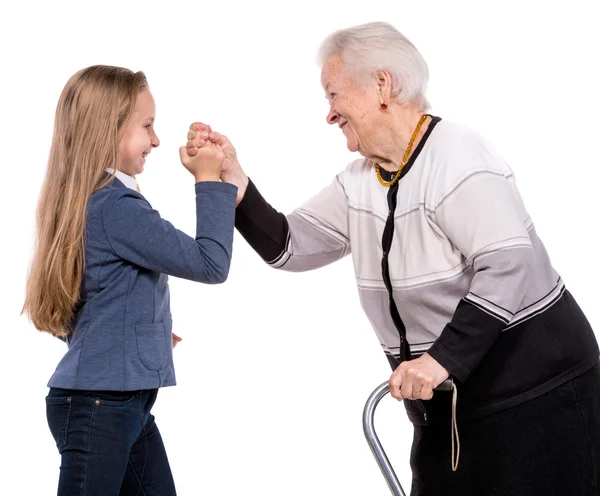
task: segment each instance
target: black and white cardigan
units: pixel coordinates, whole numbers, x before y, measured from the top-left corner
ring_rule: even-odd
[[[510,168],[488,142],[471,130],[435,117],[397,184],[397,204],[393,216],[395,234],[387,256],[392,290],[413,358],[427,351],[457,379],[460,395],[458,416],[464,420],[505,409],[539,396],[591,368],[599,359],[598,345],[590,325],[554,268],[523,204]],[[393,368],[399,364],[401,337],[389,314],[389,298],[382,275],[382,234],[390,212],[387,200],[389,189],[378,183],[372,162],[365,159],[354,161],[324,189],[286,217],[274,209],[262,198],[252,181],[236,212],[236,228],[270,266],[290,271],[304,271],[318,268],[352,254],[361,304]],[[405,402],[411,421],[420,424],[449,420],[448,398],[438,392],[430,402]]]

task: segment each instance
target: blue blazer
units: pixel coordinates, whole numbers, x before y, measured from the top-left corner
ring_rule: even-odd
[[[68,350],[48,383],[50,387],[89,390],[115,390],[119,391],[149,389],[176,384],[172,352],[172,325],[167,274],[203,283],[223,283],[227,278],[231,260],[237,187],[230,184],[217,182],[202,182],[195,185],[197,222],[195,239],[178,230],[158,214],[141,194],[127,187],[116,178],[107,186],[94,193],[88,203],[85,248],[85,268],[79,301],[74,316],[73,333],[67,340]]]

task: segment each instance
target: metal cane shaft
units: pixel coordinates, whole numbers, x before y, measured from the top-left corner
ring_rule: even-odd
[[[382,446],[375,431],[374,424],[374,416],[375,410],[380,401],[389,391],[389,382],[384,382],[372,392],[365,405],[363,413],[363,430],[370,448],[378,464],[391,492],[395,496],[406,496],[406,495]],[[448,379],[434,389],[437,391],[451,391],[453,386],[453,379]]]
[[[366,402],[363,413],[363,430],[368,443],[392,494],[395,496],[406,496],[406,495],[396,475],[378,438],[374,428],[374,412],[379,402],[389,391],[389,386],[387,381],[375,389]]]

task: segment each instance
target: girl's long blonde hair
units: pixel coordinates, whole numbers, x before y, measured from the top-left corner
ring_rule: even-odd
[[[54,131],[46,175],[40,194],[37,211],[36,245],[27,281],[26,296],[23,308],[37,329],[65,338],[72,332],[72,320],[79,298],[85,263],[85,234],[87,204],[92,193],[108,184],[115,175],[105,178],[106,168],[118,168],[119,143],[125,128],[135,109],[139,92],[147,89],[146,76],[141,72],[133,72],[125,68],[97,65],[83,69],[71,77],[62,92],[56,109]]]

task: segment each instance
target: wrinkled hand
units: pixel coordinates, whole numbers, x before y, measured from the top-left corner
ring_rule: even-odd
[[[223,182],[227,182],[235,185],[238,189],[236,203],[237,206],[244,196],[248,183],[248,178],[242,168],[237,157],[237,153],[235,148],[226,136],[216,132],[213,132],[210,126],[200,122],[195,122],[190,128],[188,133],[187,152],[189,156],[193,157],[205,146],[210,143],[213,143],[220,146],[225,156],[222,167],[220,177]]]
[[[227,174],[232,172],[240,166],[235,148],[231,143],[226,136],[220,134],[212,131],[211,126],[200,122],[196,122],[191,125],[187,136],[188,140],[187,147],[189,156],[192,157],[196,155],[202,147],[211,142],[220,145],[223,151],[225,156],[222,169],[222,174]]]
[[[433,389],[437,387],[449,377],[449,372],[432,357],[427,352],[417,359],[403,362],[393,373],[389,381],[390,394],[397,400],[407,399],[412,400],[420,399],[423,400],[430,400],[433,396]]]
[[[172,333],[172,347],[175,348],[177,344],[178,343],[182,341],[182,338],[177,335],[174,333]]]
[[[195,148],[193,153],[190,153],[189,139],[188,145],[179,149],[181,162],[195,177],[196,182],[205,181],[219,181],[225,157],[224,152],[220,144],[209,141],[205,141],[201,147]],[[190,130],[195,126],[192,123]]]

